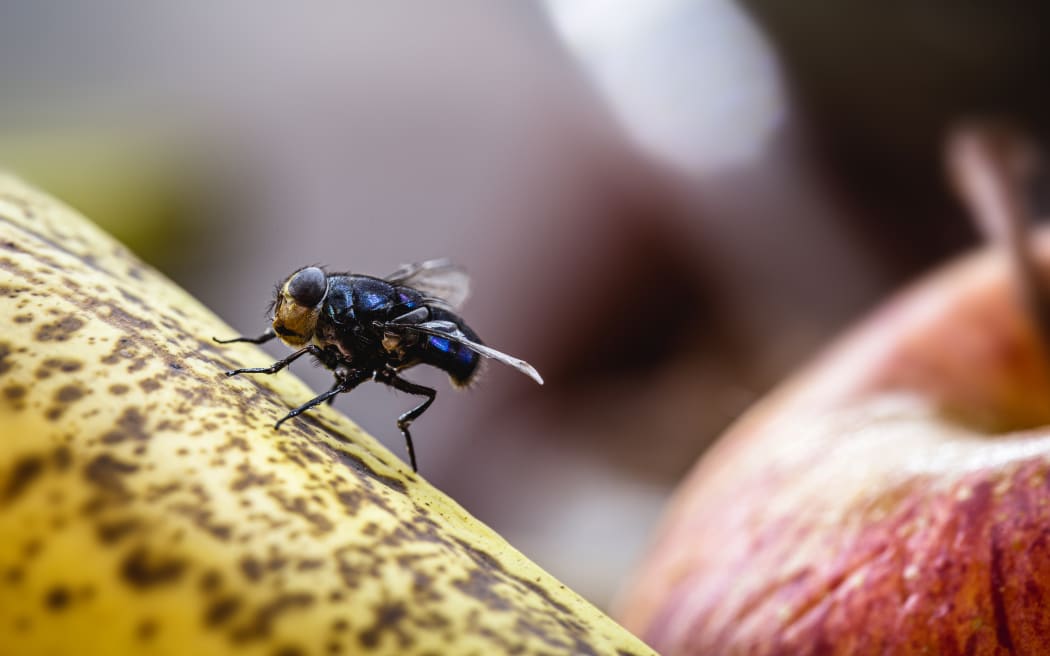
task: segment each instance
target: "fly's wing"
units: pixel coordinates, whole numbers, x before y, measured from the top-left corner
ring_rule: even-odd
[[[484,357],[499,361],[520,371],[542,385],[544,381],[536,369],[525,361],[501,352],[469,339],[453,322],[437,320],[418,324],[396,323],[388,323],[387,326],[399,328],[403,330],[441,337],[465,346]]]
[[[459,267],[446,258],[441,258],[405,265],[385,278],[388,282],[413,288],[454,311],[460,310],[470,294],[470,277]]]

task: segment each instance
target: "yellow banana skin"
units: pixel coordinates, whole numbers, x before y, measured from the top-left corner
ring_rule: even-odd
[[[213,344],[210,337],[234,332],[193,299],[74,212],[12,177],[0,176],[0,492],[0,655],[255,654],[270,656],[362,654],[652,654],[648,647],[528,560],[335,411],[325,406],[275,432],[273,422],[312,393],[292,376],[225,378],[224,370],[270,362],[256,346]]]

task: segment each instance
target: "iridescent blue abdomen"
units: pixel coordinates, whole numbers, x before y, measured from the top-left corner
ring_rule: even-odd
[[[422,355],[423,362],[439,368],[447,372],[456,386],[466,386],[477,372],[481,356],[466,346],[443,337],[428,334],[423,344]],[[438,308],[430,308],[431,319],[454,322],[469,340],[482,343],[477,334],[456,315]]]

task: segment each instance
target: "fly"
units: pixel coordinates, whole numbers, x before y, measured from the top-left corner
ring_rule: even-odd
[[[384,278],[348,273],[328,273],[316,266],[301,268],[289,276],[276,290],[271,327],[259,337],[241,337],[216,341],[220,343],[245,342],[261,344],[277,338],[296,351],[268,367],[227,370],[226,376],[245,374],[275,374],[306,354],[334,373],[334,386],[276,421],[275,430],[288,420],[324,402],[331,403],[338,394],[349,392],[368,379],[425,399],[419,405],[399,416],[397,425],[405,439],[413,471],[418,471],[409,425],[433,403],[437,390],[405,380],[399,372],[423,363],[446,371],[454,388],[466,387],[477,377],[482,357],[508,364],[542,385],[541,375],[529,363],[486,346],[457,313],[469,294],[469,277],[445,258],[406,265]]]

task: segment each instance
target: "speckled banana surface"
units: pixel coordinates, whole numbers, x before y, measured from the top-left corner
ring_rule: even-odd
[[[0,535],[0,655],[36,655],[377,654],[650,654],[649,648],[524,557],[332,409],[326,407],[275,432],[272,422],[311,393],[292,376],[225,379],[223,370],[268,361],[254,346],[212,344],[211,336],[235,334],[205,308],[72,211],[11,177],[0,177]]]

